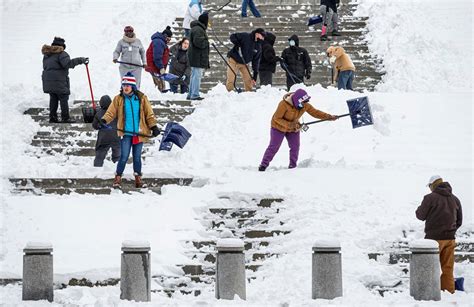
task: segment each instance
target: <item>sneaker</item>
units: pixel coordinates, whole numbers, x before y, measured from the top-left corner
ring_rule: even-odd
[[[189,99],[192,100],[198,100],[199,101],[205,99],[202,97],[196,97],[194,98]]]
[[[337,30],[333,30],[331,33],[332,36],[341,36],[341,35]]]
[[[258,167],[258,171],[263,172],[265,171],[267,167],[263,165],[261,165]]]
[[[113,184],[113,188],[118,189],[122,188],[121,187],[122,180],[122,176],[120,175],[115,175],[114,181]]]
[[[63,123],[75,123],[77,122],[73,119],[69,118],[65,119],[64,119],[60,122]]]
[[[144,184],[141,178],[142,176],[137,173],[134,173],[135,179],[135,187],[138,188],[146,188],[146,184]]]
[[[58,118],[53,117],[49,119],[49,123],[59,123],[59,122]]]

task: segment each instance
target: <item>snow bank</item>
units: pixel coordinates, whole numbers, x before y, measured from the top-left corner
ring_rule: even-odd
[[[359,0],[357,15],[369,16],[367,37],[370,51],[383,59],[383,66],[386,73],[381,84],[375,88],[380,91],[425,92],[435,93],[452,92],[472,92],[473,53],[472,36],[472,0],[455,0],[451,1],[431,0],[390,1],[378,0]]]

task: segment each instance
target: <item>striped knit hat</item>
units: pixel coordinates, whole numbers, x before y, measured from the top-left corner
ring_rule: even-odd
[[[136,89],[136,79],[132,73],[130,72],[129,72],[124,76],[123,76],[121,84],[124,85],[128,85],[132,86],[133,89]]]

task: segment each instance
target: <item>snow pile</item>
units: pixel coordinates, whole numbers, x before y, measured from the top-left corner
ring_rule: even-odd
[[[432,93],[472,91],[473,81],[472,77],[473,67],[472,56],[473,52],[472,37],[472,0],[453,0],[448,2],[439,0],[397,1],[369,0],[360,0],[357,13],[362,16],[369,16],[367,37],[370,51],[383,59],[384,70],[386,74],[383,79],[383,83],[378,85],[376,89],[382,91],[434,92]]]

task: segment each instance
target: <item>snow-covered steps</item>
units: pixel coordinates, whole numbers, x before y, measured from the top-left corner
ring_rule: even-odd
[[[198,232],[203,240],[185,240],[182,245],[186,248],[184,253],[189,259],[190,263],[178,265],[182,272],[182,276],[155,276],[153,280],[155,285],[155,291],[171,296],[177,292],[187,294],[199,295],[204,291],[212,291],[214,287],[215,276],[216,246],[217,240],[224,237],[232,237],[239,238],[244,241],[246,267],[246,275],[249,280],[253,279],[254,273],[264,264],[266,259],[270,257],[276,257],[280,256],[280,251],[272,247],[272,243],[276,242],[292,230],[285,228],[285,223],[278,218],[278,214],[285,206],[282,198],[263,197],[254,195],[230,194],[232,195],[223,195],[205,207],[196,209],[198,219],[204,227],[204,231]]]
[[[134,181],[131,179],[123,178],[122,189],[118,190],[112,188],[113,179],[89,178],[11,178],[9,179],[13,186],[12,193],[32,193],[36,195],[49,194],[57,194],[61,195],[74,193],[81,194],[109,194],[122,191],[123,193],[147,191],[151,191],[157,193],[161,193],[161,188],[165,185],[174,185],[187,186],[192,183],[192,178],[148,178],[144,177],[143,181],[147,186],[147,188],[137,189],[134,185]]]
[[[312,4],[283,4],[277,0],[258,4],[258,8],[262,14],[263,18],[241,18],[240,3],[232,3],[219,12],[211,13],[210,20],[211,26],[208,30],[208,35],[210,39],[214,40],[221,53],[225,55],[232,45],[229,40],[229,34],[236,32],[248,32],[258,27],[274,33],[277,38],[274,46],[278,56],[288,45],[288,37],[296,33],[299,37],[301,46],[307,49],[312,60],[313,70],[310,80],[304,80],[307,85],[320,84],[326,87],[331,84],[331,73],[325,52],[328,47],[335,45],[342,46],[351,57],[356,67],[356,73],[353,86],[356,91],[371,90],[380,82],[383,75],[381,60],[370,55],[365,39],[367,18],[352,15],[358,6],[354,3],[343,5],[338,11],[341,37],[330,37],[331,41],[320,42],[319,38],[320,34],[320,26],[312,27],[306,27],[307,20],[310,16],[319,15],[319,0]],[[226,75],[226,66],[215,50],[211,47],[210,64],[211,68],[205,72],[201,85],[202,90],[206,91],[219,83],[225,83]],[[286,87],[286,77],[284,71],[279,66],[273,78],[273,87]],[[182,33],[183,17],[175,18],[173,26],[175,32]],[[213,8],[220,7],[219,1],[206,5],[206,7]],[[237,86],[242,87],[241,77],[237,77]]]

